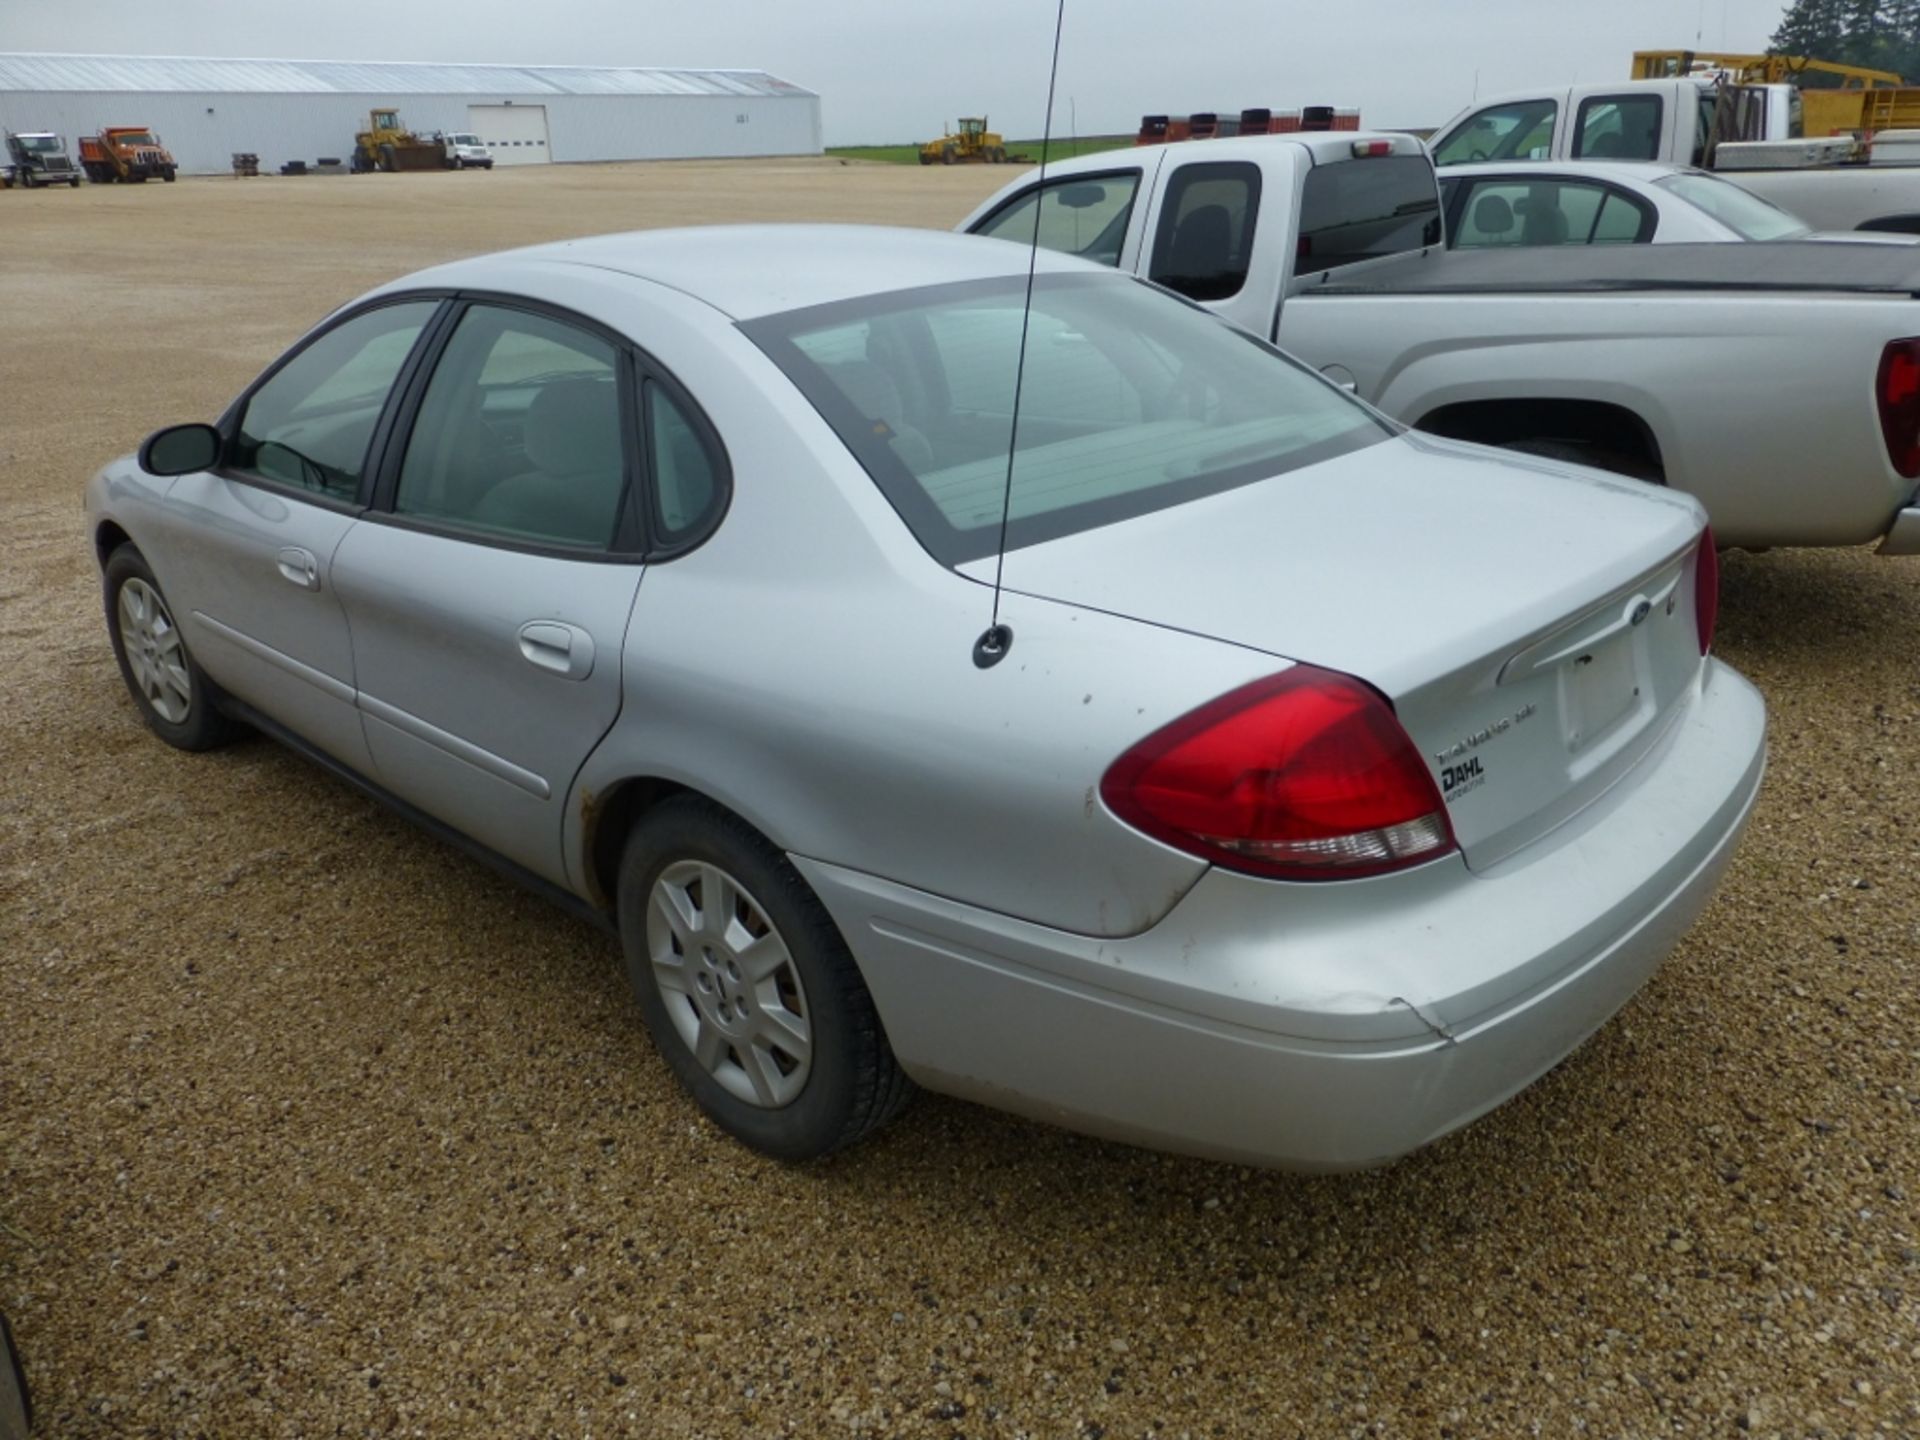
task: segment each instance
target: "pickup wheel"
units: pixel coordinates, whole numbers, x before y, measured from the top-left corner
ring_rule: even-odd
[[[717,1124],[757,1151],[787,1161],[810,1160],[855,1142],[892,1117],[913,1091],[893,1055],[858,967],[830,916],[785,855],[738,817],[697,796],[681,796],[649,810],[634,827],[622,856],[617,891],[618,922],[628,973],[656,1046],[683,1086]]]

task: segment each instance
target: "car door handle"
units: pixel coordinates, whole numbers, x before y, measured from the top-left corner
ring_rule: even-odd
[[[591,674],[594,662],[594,646],[590,634],[578,627],[558,621],[532,621],[522,626],[518,633],[519,650],[524,659],[535,667],[572,680],[583,680]]]
[[[278,551],[277,566],[284,578],[303,589],[317,591],[320,587],[317,558],[310,551],[297,547],[287,547]]]

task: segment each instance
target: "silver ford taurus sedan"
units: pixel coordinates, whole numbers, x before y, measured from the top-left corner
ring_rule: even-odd
[[[1548,1070],[1637,992],[1708,898],[1745,824],[1764,769],[1764,708],[1752,687],[1709,655],[1717,590],[1713,544],[1694,501],[1612,476],[1406,433],[1266,345],[1145,284],[1060,255],[1027,253],[955,235],[838,227],[747,227],[602,237],[454,263],[389,284],[327,318],[235,401],[216,426],[173,426],[94,478],[87,495],[111,641],[137,709],[162,740],[200,750],[258,728],[616,931],[658,1049],[713,1120],[767,1154],[809,1158],[867,1134],[919,1084],[1106,1136],[1258,1164],[1334,1169],[1383,1163],[1474,1119]]]

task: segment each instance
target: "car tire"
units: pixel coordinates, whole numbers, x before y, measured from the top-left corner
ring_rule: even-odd
[[[21,1360],[5,1316],[0,1313],[0,1440],[26,1440],[31,1431],[33,1420],[32,1399]]]
[[[245,727],[218,709],[216,689],[194,660],[153,573],[137,549],[128,543],[114,550],[105,567],[104,592],[107,625],[114,654],[127,689],[147,726],[166,743],[184,751],[200,752],[227,745],[244,733]]]
[[[650,809],[632,829],[621,860],[617,899],[619,926],[628,974],[657,1049],[696,1102],[719,1126],[756,1151],[784,1161],[812,1160],[860,1140],[893,1117],[914,1089],[894,1057],[859,969],[830,916],[785,855],[741,819],[700,797],[682,796]]]

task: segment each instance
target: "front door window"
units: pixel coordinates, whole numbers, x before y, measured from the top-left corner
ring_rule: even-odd
[[[428,300],[382,306],[329,329],[277,370],[248,400],[229,454],[228,472],[352,501],[358,492],[373,431],[397,376],[440,302]]]

